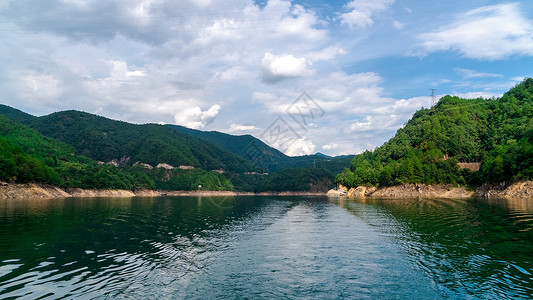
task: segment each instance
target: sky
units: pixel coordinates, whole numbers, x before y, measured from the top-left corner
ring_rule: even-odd
[[[319,152],[330,155],[356,154],[379,146],[392,137],[419,108],[429,107],[444,94],[468,98],[497,97],[527,77],[533,77],[533,1],[437,0],[254,1],[248,0],[48,0],[44,1],[0,0],[0,102],[38,116],[65,110],[79,110],[137,124],[151,123],[176,124],[207,131],[214,130],[237,135],[250,134],[289,155],[301,155]]]

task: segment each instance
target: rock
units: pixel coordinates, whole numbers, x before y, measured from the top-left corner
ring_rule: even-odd
[[[348,191],[347,196],[350,197],[360,198],[361,197],[365,197],[365,193],[367,188],[366,186],[359,186],[356,188],[352,188]]]
[[[413,184],[403,184],[403,185],[375,188],[377,187],[370,187],[360,186],[350,189],[347,196],[356,198],[365,197],[397,198],[460,198],[471,197],[473,193],[472,191],[468,191],[465,187],[455,187],[451,185],[435,185]]]
[[[346,194],[346,192],[337,190],[338,189],[330,189],[327,193],[326,195],[329,197],[334,197],[345,196]]]
[[[175,169],[175,167],[171,165],[164,163],[160,163],[155,167],[158,168],[163,168],[169,170]]]

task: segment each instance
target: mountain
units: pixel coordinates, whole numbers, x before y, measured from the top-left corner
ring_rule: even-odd
[[[288,160],[288,156],[287,156],[278,150],[269,146],[260,140],[250,135],[232,135],[215,131],[202,131],[176,125],[165,125],[179,133],[190,135],[205,141],[216,145],[228,151],[245,159],[251,164],[260,167],[266,172],[271,172],[288,167],[283,164]]]
[[[29,122],[35,118],[37,118],[36,117],[32,115],[6,105],[0,104],[0,115],[2,115],[15,122],[24,124]]]
[[[165,125],[178,132],[193,136],[218,146],[247,160],[251,164],[262,168],[263,172],[278,172],[285,169],[314,167],[325,168],[336,173],[342,171],[347,161],[351,160],[354,156],[348,156],[332,157],[319,153],[312,155],[308,155],[291,157],[274,148],[269,146],[260,140],[250,135],[234,135],[213,131],[202,131],[188,128],[176,125]]]
[[[79,154],[84,155],[98,161],[107,162],[114,162],[124,166],[133,164],[137,162],[154,166],[161,163],[165,163],[176,167],[182,165],[210,170],[221,169],[233,172],[242,172],[255,170],[252,166],[245,160],[217,146],[188,135],[182,134],[165,126],[153,124],[137,125],[114,120],[83,112],[73,110],[54,113],[44,116],[25,119],[25,124],[35,129],[44,135],[55,138],[73,146]]]
[[[442,97],[434,107],[417,111],[404,127],[398,130],[395,136],[383,145],[372,151],[368,151],[356,156],[352,161],[350,167],[336,177],[336,182],[352,188],[360,185],[387,186],[408,183],[434,184],[438,183],[465,184],[475,186],[485,183],[507,182],[533,178],[533,79],[528,78],[497,99],[466,99],[450,96]]]
[[[71,146],[41,134],[26,126],[12,121],[0,114],[0,181],[23,183],[32,182],[49,184],[61,187],[73,187],[95,189],[136,189],[153,188],[154,184],[146,175],[138,173],[125,173],[112,166],[99,164],[95,161],[83,156],[76,155],[75,149]]]
[[[36,117],[10,107],[1,105],[0,113],[14,121],[25,124],[50,140],[70,145],[71,155],[84,158],[83,164],[93,166],[104,163],[111,164],[118,168],[111,169],[117,176],[132,176],[140,180],[146,186],[169,190],[176,189],[195,189],[201,186],[206,189],[219,190],[235,189],[243,191],[282,191],[286,188],[297,191],[311,190],[315,191],[323,190],[332,185],[336,173],[339,173],[350,160],[351,156],[331,157],[321,154],[290,157],[264,143],[251,135],[236,136],[218,132],[206,132],[173,125],[160,125],[152,124],[136,125],[74,110],[58,112],[44,116]],[[84,173],[78,187],[95,188],[104,188],[106,184],[85,182],[88,176]],[[37,148],[34,153],[46,160],[45,146],[40,154]],[[68,186],[77,186],[73,183],[76,176],[69,176]],[[137,183],[131,182],[121,187],[140,187]],[[162,168],[153,168],[161,164],[167,164]]]

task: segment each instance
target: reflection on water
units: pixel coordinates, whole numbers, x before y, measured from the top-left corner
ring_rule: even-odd
[[[386,298],[390,299],[463,298],[530,298],[533,292],[533,200],[442,200],[394,199],[329,200],[318,197],[162,197],[158,198],[122,198],[31,200],[0,200],[0,298],[131,298]]]
[[[393,229],[391,236],[401,244],[413,263],[433,280],[442,294],[449,296],[473,295],[483,298],[515,298],[519,297],[530,298],[533,292],[533,199],[431,199],[364,199],[351,201],[341,201],[339,204],[358,216],[364,218],[366,222],[385,231]],[[395,225],[384,223],[382,219],[375,215],[382,215]]]

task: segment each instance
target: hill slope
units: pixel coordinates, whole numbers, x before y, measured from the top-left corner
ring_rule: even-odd
[[[341,172],[344,166],[349,163],[352,157],[346,156],[332,158],[321,154],[295,157],[289,157],[250,135],[235,136],[218,132],[205,132],[172,125],[163,126],[154,124],[136,125],[78,111],[63,111],[40,117],[35,117],[7,106],[0,106],[0,114],[4,114],[17,122],[22,122],[46,136],[59,140],[72,146],[72,152],[102,162],[111,162],[120,168],[125,174],[148,175],[158,189],[195,189],[199,187],[214,189],[234,189],[245,191],[282,191],[286,188],[299,191],[310,190],[325,190],[333,184],[334,174]],[[134,165],[138,162],[154,166],[163,163],[175,166],[194,166],[195,170],[167,170],[159,168],[150,169],[145,166]],[[224,175],[204,170],[225,170]],[[279,173],[275,177],[271,173]]]
[[[131,165],[138,162],[154,165],[161,163],[169,164],[174,166],[185,165],[197,167],[207,170],[222,169],[237,172],[253,170],[252,166],[245,160],[219,147],[190,136],[179,133],[164,126],[154,124],[138,125],[113,120],[95,115],[77,111],[64,111],[31,119],[26,123],[44,135],[52,137],[71,145],[81,154],[96,160],[107,162],[114,161],[122,165]]]
[[[234,135],[213,131],[202,131],[188,128],[176,125],[165,125],[176,131],[193,136],[218,146],[245,159],[251,164],[259,167],[265,172],[278,172],[282,170],[294,168],[307,168],[311,167],[324,168],[335,173],[341,172],[347,162],[351,160],[353,156],[330,157],[322,154],[308,155],[291,157],[274,148],[269,146],[262,141],[250,135]]]
[[[36,131],[24,125],[16,123],[0,115],[0,180],[10,182],[25,183],[30,182],[50,184],[61,187],[73,187],[93,189],[135,189],[154,188],[153,183],[145,175],[138,173],[125,173],[112,166],[106,165],[100,165],[96,162],[86,157],[76,155],[74,148],[66,144],[42,135]]]
[[[26,124],[32,120],[37,117],[32,115],[6,105],[0,104],[0,115],[2,115],[15,122],[18,123]]]
[[[388,186],[406,183],[423,183],[427,184],[446,183],[480,185],[481,183],[510,181],[533,178],[533,79],[529,78],[498,99],[463,99],[446,95],[432,109],[422,109],[416,112],[403,128],[399,129],[393,138],[380,147],[357,156],[352,161],[350,167],[336,177],[336,182],[349,187],[354,187],[359,185]],[[457,162],[477,162],[481,166],[478,172],[459,168]]]

